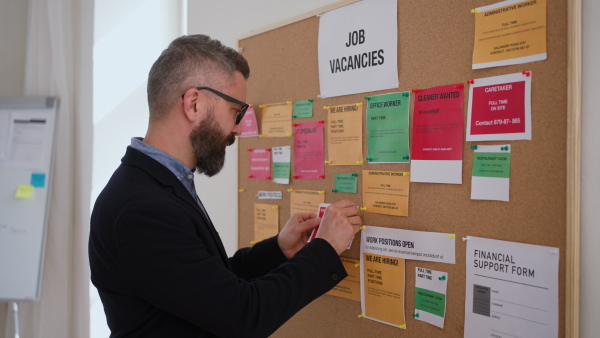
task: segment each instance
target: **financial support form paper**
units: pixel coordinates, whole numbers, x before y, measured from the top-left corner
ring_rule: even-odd
[[[558,274],[559,252],[558,248],[488,239],[467,236],[465,314],[465,338],[495,337],[499,338],[540,337],[558,337]]]

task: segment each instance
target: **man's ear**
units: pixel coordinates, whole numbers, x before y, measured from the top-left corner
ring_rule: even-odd
[[[200,92],[194,88],[190,88],[184,93],[183,98],[183,112],[187,120],[191,122],[196,121],[202,118],[202,112],[204,112],[206,108],[206,98],[198,93]]]

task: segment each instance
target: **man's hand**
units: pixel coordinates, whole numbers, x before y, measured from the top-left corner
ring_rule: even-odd
[[[338,254],[338,255],[345,251],[351,240],[352,240],[362,224],[362,220],[360,216],[358,207],[351,201],[347,200],[343,200],[330,205],[325,212],[318,231],[317,237],[325,239],[331,244]]]
[[[288,259],[292,258],[296,252],[306,245],[312,230],[319,225],[320,219],[315,216],[317,215],[310,213],[297,213],[292,215],[277,237],[278,243],[281,250]]]

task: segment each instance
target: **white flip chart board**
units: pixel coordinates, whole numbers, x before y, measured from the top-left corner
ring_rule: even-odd
[[[0,98],[0,301],[38,301],[40,296],[46,233],[50,203],[55,138],[58,107],[58,99],[53,97],[31,97],[27,98]]]

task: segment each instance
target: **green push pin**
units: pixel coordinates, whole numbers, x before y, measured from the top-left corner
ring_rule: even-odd
[[[355,173],[354,173],[350,175],[354,176],[352,177],[356,177],[359,175]]]
[[[370,157],[366,157],[367,162],[368,161],[372,161],[374,159]]]
[[[501,147],[501,150],[504,151],[508,151],[509,149],[509,147],[507,146],[505,147]]]
[[[446,276],[443,276],[439,277],[439,280],[442,281],[446,280]]]
[[[419,318],[419,314],[417,313],[412,315],[414,318]]]
[[[401,159],[405,160],[409,160],[410,157],[409,156],[405,156]]]
[[[338,192],[338,190],[336,189],[334,189],[330,191],[334,192]]]
[[[474,145],[470,147],[471,149],[476,150],[477,150],[477,145]]]
[[[369,97],[365,97],[363,98],[368,101],[372,98]]]
[[[297,115],[293,115],[290,117],[294,118],[297,118]]]
[[[408,92],[403,92],[403,96],[406,97],[407,97],[411,94]]]

